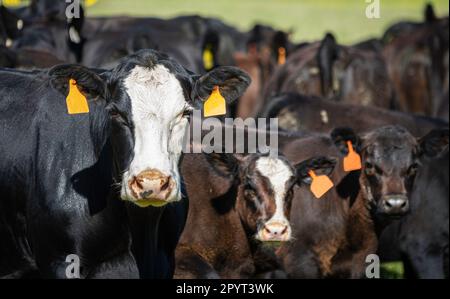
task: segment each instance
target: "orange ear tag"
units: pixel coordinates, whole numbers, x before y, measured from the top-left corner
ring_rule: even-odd
[[[284,65],[286,62],[286,49],[282,47],[281,46],[278,50],[278,65]]]
[[[319,199],[323,196],[330,190],[334,187],[334,184],[329,177],[325,175],[317,176],[314,171],[310,170],[309,174],[312,179],[311,187],[311,191],[317,199]]]
[[[84,114],[89,113],[89,106],[86,98],[80,91],[77,86],[77,82],[73,79],[70,79],[69,84],[69,93],[67,97],[66,101],[68,112],[68,114],[72,115],[75,114]]]
[[[204,117],[208,117],[225,115],[226,113],[226,102],[224,98],[221,94],[218,86],[217,86],[213,89],[212,93],[208,99],[204,104]]]
[[[354,171],[362,169],[362,164],[360,155],[356,152],[355,152],[351,141],[348,141],[347,144],[349,153],[348,154],[344,159],[344,170],[347,172]]]

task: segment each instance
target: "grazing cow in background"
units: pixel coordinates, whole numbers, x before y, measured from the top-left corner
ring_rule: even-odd
[[[433,129],[442,128],[448,128],[448,123],[443,121],[421,116],[416,116],[400,112],[386,110],[373,107],[362,107],[358,105],[351,105],[295,94],[282,94],[272,99],[266,110],[260,113],[259,117],[272,118],[278,118],[279,122],[279,128],[291,131],[309,131],[326,133],[331,131],[334,127],[351,127],[358,133],[363,133],[387,125],[400,125],[406,128],[414,135],[418,137],[424,135]]]
[[[436,17],[431,6],[427,6],[425,13],[425,22],[422,24],[409,25],[405,24],[399,24],[388,30],[385,36],[385,48],[383,54],[388,66],[389,76],[393,83],[400,108],[402,111],[430,116],[436,116],[439,112],[442,94],[448,91],[448,75],[449,71],[448,67],[449,47],[449,21],[448,17],[441,19]]]
[[[249,278],[264,272],[270,272],[280,268],[278,264],[265,265],[258,261],[273,258],[275,253],[260,243],[283,242],[291,240],[291,231],[289,220],[292,190],[297,181],[295,168],[282,157],[275,157],[258,154],[241,155],[235,154],[214,154],[212,155],[185,155],[182,166],[182,173],[186,183],[187,192],[190,199],[190,205],[187,223],[176,252],[177,267],[175,274],[175,278]]]
[[[292,53],[284,66],[276,70],[265,89],[264,97],[265,105],[267,105],[271,97],[277,94],[285,92],[293,92],[330,99],[334,99],[345,103],[358,104],[365,106],[374,106],[384,108],[395,108],[393,89],[389,80],[386,66],[381,55],[372,51],[365,51],[357,48],[338,45],[335,39],[331,34],[327,34],[321,42],[304,46]]]
[[[218,68],[202,76],[193,75],[169,57],[153,50],[145,50],[123,59],[120,65],[112,71],[100,73],[81,66],[67,65],[58,66],[48,71],[29,72],[1,70],[0,75],[1,82],[0,149],[0,205],[1,237],[0,252],[5,253],[0,256],[0,277],[20,277],[31,273],[50,278],[66,278],[67,256],[75,253],[81,260],[81,278],[132,278],[162,275],[171,273],[170,269],[157,268],[171,265],[160,261],[161,251],[172,248],[171,244],[157,242],[164,237],[172,241],[178,238],[165,231],[177,233],[180,219],[169,208],[167,216],[163,208],[143,208],[153,206],[160,207],[182,199],[181,180],[178,167],[190,111],[205,100],[216,85],[228,102],[237,99],[249,84],[249,77],[237,68],[229,67]],[[79,90],[87,99],[91,111],[87,114],[68,115],[66,97],[75,86],[69,86],[70,79],[74,79]],[[165,257],[170,258],[175,252],[165,252]]]
[[[308,189],[302,187],[295,189],[291,212],[291,221],[294,242],[285,245],[279,252],[288,276],[298,278],[343,277],[362,278],[365,272],[365,260],[368,255],[376,253],[379,235],[391,220],[405,215],[409,209],[409,200],[416,174],[419,168],[419,159],[430,143],[439,142],[440,138],[426,138],[420,142],[401,127],[384,127],[366,134],[361,138],[349,129],[337,129],[332,132],[331,139],[323,136],[298,139],[286,145],[283,151],[292,164],[315,155],[322,155],[341,158],[348,154],[347,142],[351,141],[354,146],[361,154],[363,170],[355,172],[345,173],[341,164],[323,159],[322,163],[337,187],[319,200],[314,198]]]

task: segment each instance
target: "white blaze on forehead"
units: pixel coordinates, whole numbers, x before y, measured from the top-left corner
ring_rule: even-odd
[[[289,223],[284,212],[284,201],[287,191],[288,185],[287,183],[294,175],[290,167],[283,161],[277,158],[271,157],[262,157],[257,160],[256,164],[256,168],[260,173],[262,175],[268,179],[273,189],[275,199],[276,209],[274,216],[267,222],[278,222],[286,224]]]
[[[158,170],[165,175],[172,176],[177,182],[179,187],[179,177],[178,164],[182,149],[186,127],[188,123],[186,119],[181,117],[183,112],[188,106],[179,80],[164,65],[157,65],[152,68],[136,66],[124,81],[125,88],[130,100],[135,142],[134,147],[134,154],[129,171],[125,173],[124,178],[128,180],[131,176],[135,176],[146,170]]]

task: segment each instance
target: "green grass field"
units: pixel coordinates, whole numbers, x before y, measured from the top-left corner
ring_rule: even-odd
[[[334,32],[341,43],[352,43],[370,37],[380,36],[386,27],[396,21],[404,19],[421,20],[424,5],[428,2],[433,3],[439,15],[447,15],[449,10],[449,0],[380,0],[381,6],[381,19],[368,19],[365,14],[367,3],[363,0],[98,0],[98,2],[88,9],[88,14],[97,16],[124,15],[170,17],[185,14],[199,14],[205,16],[217,17],[241,29],[247,29],[257,22],[265,23],[286,30],[292,29],[294,33],[294,40],[299,41],[320,39],[328,30]]]

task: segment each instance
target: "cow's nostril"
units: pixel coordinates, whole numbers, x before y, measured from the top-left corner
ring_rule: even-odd
[[[271,230],[266,226],[265,225],[264,230],[265,232],[269,234],[271,234]]]
[[[161,192],[167,190],[170,186],[170,177],[166,177],[168,178],[163,179],[161,183],[161,189],[160,187]]]
[[[281,235],[282,235],[286,234],[288,230],[288,226],[285,226],[285,227],[281,233]]]

